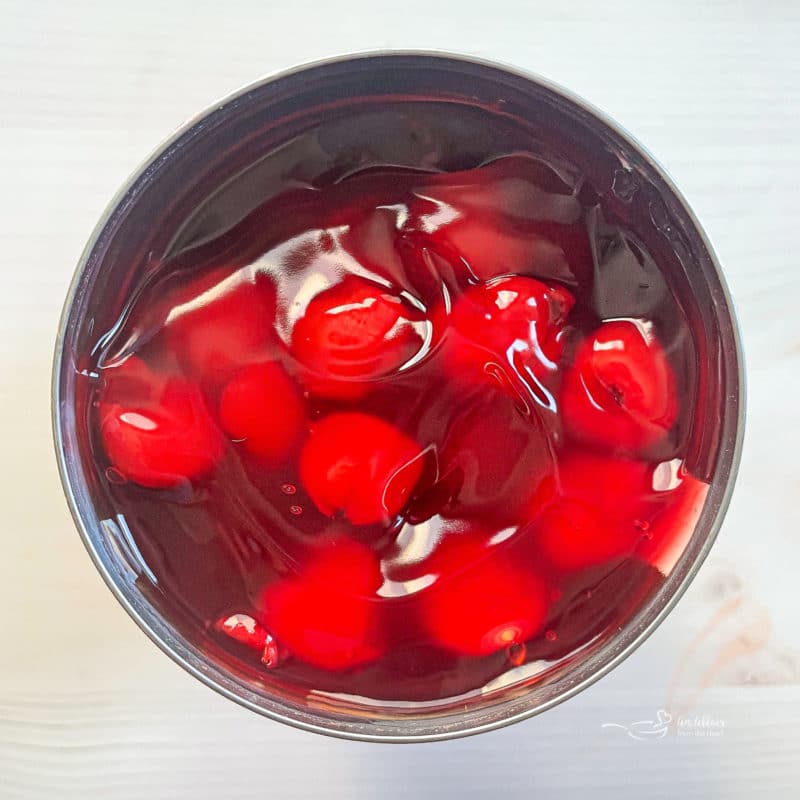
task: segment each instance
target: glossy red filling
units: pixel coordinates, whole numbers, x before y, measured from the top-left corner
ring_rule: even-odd
[[[541,159],[512,155],[462,172],[428,174],[379,168],[321,188],[290,191],[253,212],[225,236],[225,247],[201,245],[144,287],[100,357],[92,416],[97,464],[162,593],[179,598],[188,618],[236,662],[304,687],[388,699],[436,699],[480,688],[510,668],[559,663],[616,626],[657,586],[677,560],[703,504],[706,487],[685,468],[690,377],[676,343],[684,324],[679,315],[651,319],[636,313],[604,319],[594,288],[600,272],[577,189]]]

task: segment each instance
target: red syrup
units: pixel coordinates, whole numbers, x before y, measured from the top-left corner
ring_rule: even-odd
[[[528,675],[556,670],[615,632],[663,582],[692,530],[708,488],[685,468],[696,379],[687,322],[669,291],[608,319],[604,273],[614,248],[614,286],[625,280],[646,292],[641,273],[658,274],[642,244],[618,227],[590,224],[598,198],[575,173],[533,154],[511,154],[461,170],[429,172],[380,165],[331,180],[285,187],[230,228],[164,262],[136,289],[118,322],[98,340],[89,416],[99,480],[117,519],[123,519],[151,577],[139,579],[150,598],[169,607],[176,626],[233,670],[269,684],[383,701],[424,702],[479,692],[512,670]]]

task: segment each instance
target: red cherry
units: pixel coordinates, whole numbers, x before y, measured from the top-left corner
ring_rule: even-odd
[[[677,405],[675,379],[662,348],[646,324],[631,320],[607,321],[580,345],[572,367],[566,374],[561,395],[561,408],[565,429],[577,439],[621,453],[635,454],[663,439],[677,418]]]
[[[549,286],[535,279],[521,276],[506,276],[470,287],[456,305],[452,315],[452,325],[469,340],[490,350],[503,351],[517,338],[532,348],[547,342],[564,323],[575,301],[569,290],[557,285]]]
[[[280,462],[290,454],[302,434],[304,419],[304,409],[301,395],[298,389],[278,362],[272,361],[245,367],[225,387],[220,400],[220,417],[223,428],[233,439],[244,440],[244,447],[254,454],[274,462]]]
[[[688,510],[698,511],[705,493],[699,494],[695,488],[699,483],[687,476],[681,480],[662,481],[658,471],[663,467],[632,460],[607,458],[585,453],[565,455],[559,462],[558,480],[543,487],[535,502],[535,546],[552,564],[563,570],[571,571],[636,554],[657,566],[678,554],[686,542],[679,532],[695,523]],[[662,466],[669,470],[668,462]]]
[[[424,316],[400,297],[392,294],[388,289],[358,276],[348,275],[339,283],[315,296],[308,304],[303,315],[294,325],[291,342],[292,350],[300,362],[313,372],[311,388],[321,394],[337,394],[337,383],[362,383],[387,374],[399,368],[417,353],[423,341],[418,329]]]
[[[641,532],[631,525],[626,527],[624,516],[603,517],[593,508],[571,500],[566,500],[557,503],[546,510],[539,519],[536,545],[539,552],[558,568],[569,571],[581,569],[632,553],[641,536]]]
[[[331,541],[326,541],[314,555],[306,566],[305,577],[314,582],[330,586],[342,585],[348,592],[367,595],[374,594],[383,582],[383,576],[372,549],[348,537],[339,534]]]
[[[336,413],[323,419],[313,427],[301,453],[300,475],[307,492],[321,512],[331,516],[340,511],[355,525],[388,521],[400,511],[408,500],[423,471],[422,447],[388,423],[364,413]]]
[[[228,379],[244,365],[265,359],[274,345],[275,292],[272,283],[261,275],[255,281],[243,270],[232,272],[227,268],[220,268],[201,276],[166,298],[169,310],[165,327],[169,345],[197,379],[216,386]]]
[[[416,201],[413,205],[413,226],[427,237],[431,248],[452,263],[466,266],[473,277],[482,281],[508,274],[534,274],[552,279],[573,282],[578,278],[589,278],[592,262],[589,241],[581,221],[582,209],[573,189],[541,163],[529,158],[507,157],[476,169],[429,177],[415,189]]]
[[[211,471],[224,452],[224,442],[198,388],[184,379],[159,375],[151,370],[137,357],[131,356],[119,366],[108,370],[110,374],[101,397],[99,414],[101,439],[111,464],[126,478],[147,488],[165,488],[177,485],[184,480],[199,478]]]
[[[505,554],[492,552],[492,548],[482,547],[469,537],[451,537],[432,560],[437,578],[432,586],[420,592],[421,612],[430,635],[438,645],[465,655],[487,655],[527,640],[541,629],[547,612],[547,595],[544,583],[533,571],[514,561]]]
[[[373,661],[383,654],[385,647],[380,637],[377,615],[378,601],[374,596],[374,590],[382,581],[378,561],[369,549],[353,542],[340,546],[327,548],[299,576],[281,581],[269,587],[264,593],[261,604],[266,619],[277,640],[301,660],[326,670],[345,670]]]
[[[598,457],[590,453],[566,454],[559,460],[557,480],[543,485],[532,506],[535,518],[536,549],[559,569],[569,572],[633,553],[643,532],[636,527],[638,502],[652,490],[649,465],[642,462]]]
[[[527,384],[535,383],[533,391],[538,396],[543,390],[540,383],[555,375],[563,347],[563,330],[566,318],[574,304],[574,299],[569,291],[559,286],[548,286],[533,278],[515,276],[500,278],[472,287],[457,301],[451,316],[451,323],[459,338],[447,364],[452,372],[459,376],[486,379],[492,365],[511,370]]]

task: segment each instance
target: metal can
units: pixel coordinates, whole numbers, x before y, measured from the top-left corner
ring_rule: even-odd
[[[82,254],[67,298],[57,337],[52,389],[54,439],[62,482],[76,525],[94,563],[115,596],[152,641],[190,673],[225,696],[263,715],[307,730],[354,739],[396,742],[422,742],[478,733],[535,715],[578,693],[621,662],[639,646],[673,608],[701,566],[719,530],[730,498],[741,451],[744,423],[743,356],[734,312],[719,263],[695,216],[663,168],[618,124],[579,98],[541,78],[473,58],[435,53],[391,52],[344,57],[305,66],[265,78],[229,96],[182,127],[147,159],[112,200]],[[447,106],[512,117],[559,140],[597,187],[602,201],[623,210],[632,229],[646,241],[686,312],[697,346],[701,388],[696,414],[704,420],[693,446],[696,468],[711,486],[690,540],[661,587],[622,629],[569,669],[547,681],[513,681],[466,703],[434,704],[406,713],[399,707],[362,704],[350,698],[318,698],[253,682],[226,670],[194,642],[188,640],[144,590],[134,544],[125,531],[107,523],[98,509],[87,443],[86,400],[77,381],[95,327],[104,330],[121,312],[131,287],[150,267],[151,253],[168,251],[176,238],[202,238],[202,214],[191,230],[180,227],[188,206],[223,190],[231,176],[250,169],[257,180],[262,157],[320,120],[341,120],[327,145],[347,160],[366,147],[382,148],[372,132],[346,125],[348,111],[373,101],[389,108],[410,101],[438,103],[444,123],[427,136],[426,151],[445,145],[469,147],[470,130],[447,124]],[[413,148],[394,158],[407,161],[423,157]],[[315,159],[312,147],[300,152],[302,158]]]

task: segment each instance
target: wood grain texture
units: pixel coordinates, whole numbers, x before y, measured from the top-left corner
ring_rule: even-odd
[[[0,573],[0,799],[87,798],[373,798],[531,796],[687,798],[792,798],[800,795],[800,635],[796,566],[800,563],[798,480],[793,454],[800,451],[795,405],[800,391],[800,275],[796,243],[800,144],[800,7],[795,0],[676,0],[670,3],[500,0],[491,3],[408,0],[399,6],[343,0],[324,8],[315,0],[236,3],[139,0],[134,3],[0,1],[0,236],[5,264],[0,302],[0,483],[3,500]],[[581,696],[537,719],[504,731],[443,745],[383,747],[332,741],[272,724],[225,701],[187,676],[151,646],[114,602],[84,554],[62,498],[49,440],[49,372],[53,335],[72,269],[96,220],[126,174],[171,130],[215,99],[269,71],[339,52],[382,47],[442,48],[478,54],[537,71],[575,90],[617,118],[664,162],[694,207],[718,252],[738,306],[750,370],[747,443],[737,493],[715,551],[678,609],[635,656]],[[721,737],[671,735],[646,743],[601,725],[649,719],[667,707],[725,722]]]

